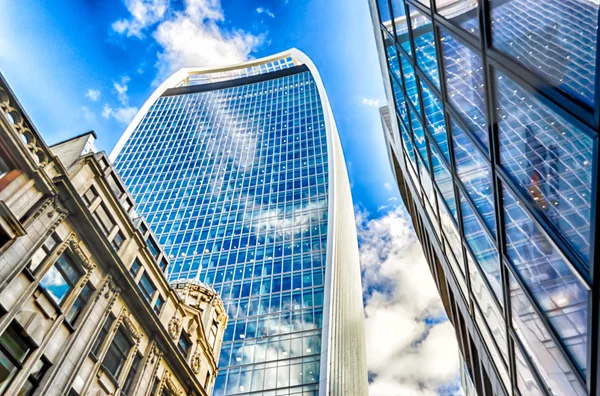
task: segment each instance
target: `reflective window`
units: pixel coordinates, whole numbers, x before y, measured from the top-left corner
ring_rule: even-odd
[[[412,141],[405,126],[400,122],[399,123],[400,127],[402,136],[402,141],[405,149],[409,156],[412,163],[416,170],[415,154],[414,153]]]
[[[528,298],[512,274],[509,274],[510,288],[510,296],[513,327],[524,346],[526,352],[536,364],[536,368],[540,374],[541,379],[545,382],[545,386],[549,389],[551,394],[584,396],[588,393],[576,378],[562,353],[551,337],[548,330],[540,319]]]
[[[419,96],[417,86],[417,79],[413,67],[410,63],[406,56],[401,53],[400,55],[402,67],[404,78],[404,82],[406,86],[406,93],[417,110],[420,114],[420,109]]]
[[[589,259],[591,209],[593,141],[581,130],[557,114],[504,75],[497,73],[498,121],[501,163],[521,189],[529,195],[537,210],[558,228],[559,232],[585,259]]]
[[[438,13],[455,24],[456,24],[479,38],[479,31],[478,8],[479,2],[471,0],[437,0],[437,9]]]
[[[498,252],[492,240],[485,231],[482,225],[461,193],[459,193],[461,202],[461,207],[463,222],[464,234],[468,244],[472,251],[478,264],[485,275],[497,298],[499,303],[502,304],[503,298],[499,259]]]
[[[492,234],[495,235],[496,231],[494,203],[491,170],[489,165],[467,135],[453,122],[451,122],[455,161],[457,173],[465,188],[470,199],[485,222]]]
[[[405,4],[404,0],[391,0],[394,17],[394,21],[396,30],[396,36],[398,43],[411,57],[413,56],[408,33],[408,28],[405,16]]]
[[[66,254],[62,254],[57,260],[55,264],[48,270],[40,282],[40,287],[45,290],[56,303],[56,304],[61,305],[69,294],[71,290],[73,290],[81,275],[81,273],[79,269]]]
[[[453,178],[434,145],[430,145],[432,156],[434,179],[447,205],[450,210],[455,221],[458,221],[456,209],[456,204],[453,187]]]
[[[449,100],[455,110],[459,112],[471,130],[485,147],[489,149],[486,116],[486,103],[485,98],[483,64],[480,56],[465,46],[445,31],[441,30],[441,39],[447,91]]]
[[[450,159],[446,129],[442,104],[433,92],[421,80],[421,84],[426,124],[431,134],[442,151],[442,153],[448,162],[450,164]]]
[[[411,118],[411,122],[415,144],[421,156],[424,161],[427,168],[429,171],[429,157],[427,151],[425,138],[423,128],[419,120],[412,109],[410,111]]]
[[[515,363],[517,378],[517,386],[521,394],[535,396],[543,396],[545,395],[533,374],[529,365],[525,359],[524,355],[519,347],[515,345]]]
[[[403,96],[400,80],[396,80],[393,76],[391,79],[393,92],[395,99],[396,105],[396,109],[401,119],[407,127],[409,124],[404,95]]]
[[[391,20],[391,14],[390,12],[388,0],[377,0],[377,4],[379,11],[380,18],[381,22],[385,24],[387,22]]]
[[[514,57],[527,68],[574,97],[592,106],[594,98],[595,86],[596,43],[598,31],[598,17],[600,6],[598,2],[586,0],[542,0],[534,2],[527,0],[490,0],[491,8],[493,45],[500,50]]]
[[[417,64],[421,69],[439,89],[439,77],[436,52],[435,42],[431,20],[422,14],[413,6],[409,6],[411,18],[411,26],[415,48]]]
[[[588,348],[587,326],[588,318],[588,291],[574,271],[567,263],[554,245],[527,214],[523,209],[520,204],[507,189],[503,188],[503,195],[507,253],[515,269],[561,338],[565,341],[565,345],[583,372],[586,368],[586,355]]]
[[[402,80],[395,44],[389,40],[386,40],[386,46],[387,60],[389,69],[397,79],[400,83]]]
[[[453,219],[445,206],[440,204],[439,206],[440,220],[444,236],[443,241],[445,253],[448,258],[456,277],[460,287],[461,287],[465,296],[468,295],[468,292],[464,278],[466,273],[464,263],[464,259],[462,251],[461,238],[457,227]]]
[[[475,321],[482,335],[483,340],[487,345],[492,358],[495,364],[494,365],[498,371],[503,382],[506,388],[510,388],[510,381],[506,366],[501,353],[496,342],[497,338],[497,334],[493,334],[486,325],[478,308],[474,308],[474,313]]]

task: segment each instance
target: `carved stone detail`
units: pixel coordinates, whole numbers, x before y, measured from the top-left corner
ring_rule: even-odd
[[[72,250],[74,254],[86,270],[91,272],[92,271],[96,268],[96,264],[93,263],[88,259],[79,245],[75,240],[71,239],[69,242],[71,250]]]
[[[200,373],[201,365],[201,358],[200,354],[196,353],[192,356],[190,363],[191,368],[194,373],[194,374],[198,375]]]
[[[182,323],[181,318],[180,318],[176,315],[171,318],[171,319],[168,324],[168,332],[171,338],[176,341],[179,339],[180,333],[182,329]]]

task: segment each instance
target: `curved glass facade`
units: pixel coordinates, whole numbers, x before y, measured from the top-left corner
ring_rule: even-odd
[[[564,394],[575,395],[596,394],[596,376],[600,354],[597,345],[590,340],[600,327],[598,311],[600,300],[593,298],[592,286],[600,280],[596,265],[600,257],[595,227],[598,176],[598,134],[600,130],[600,102],[596,95],[598,23],[600,6],[596,0],[486,0],[371,0],[380,51],[386,55],[384,70],[391,110],[396,110],[395,124],[402,142],[387,141],[418,205],[418,221],[428,223],[426,241],[439,249],[438,257],[448,264],[443,274],[457,285],[453,295],[462,298],[462,306],[470,307],[462,315],[471,326],[459,323],[454,326],[474,329],[485,348],[461,339],[467,371],[476,377],[481,374],[470,360],[473,350],[492,364],[483,377],[472,383],[485,389],[485,394]],[[433,187],[437,201],[430,198]],[[387,14],[375,12],[383,7]]]
[[[319,380],[328,220],[328,161],[327,138],[323,108],[315,80],[306,67],[289,65],[286,72],[272,75],[267,71],[251,80],[227,76],[226,87],[204,84],[192,84],[166,92],[154,102],[116,157],[116,167],[138,203],[137,209],[148,221],[171,259],[170,279],[197,279],[213,286],[222,296],[230,318],[223,342],[219,363],[220,371],[214,389],[214,395],[269,394],[262,391],[277,391],[277,395],[317,395]]]

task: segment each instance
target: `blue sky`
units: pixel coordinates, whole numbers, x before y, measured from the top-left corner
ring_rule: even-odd
[[[458,363],[453,331],[444,317],[436,290],[404,209],[400,202],[389,167],[378,110],[385,100],[367,0],[181,0],[169,2],[165,0],[0,0],[4,11],[0,15],[0,69],[47,143],[52,144],[92,129],[97,132],[97,148],[110,152],[130,120],[162,79],[180,67],[211,66],[257,58],[295,47],[306,53],[317,66],[328,94],[346,157],[358,219],[366,303],[368,351],[372,396],[455,394]]]
[[[118,0],[50,0],[44,1],[22,0],[18,2],[5,1],[0,21],[0,49],[4,55],[0,63],[0,69],[13,88],[47,142],[51,144],[93,128],[98,135],[97,147],[109,152],[125,128],[127,115],[132,116],[154,89],[157,81],[166,74],[160,70],[158,54],[168,52],[153,38],[158,22],[142,30],[139,37],[120,34],[112,28],[115,21],[131,19],[131,15],[124,3]],[[319,70],[327,90],[349,166],[355,201],[371,213],[390,203],[389,198],[397,197],[396,193],[384,188],[386,183],[393,183],[379,121],[378,105],[385,102],[380,72],[367,1],[318,0],[230,1],[221,3],[224,20],[217,23],[224,32],[239,32],[256,37],[261,41],[251,49],[249,56],[257,58],[295,46],[311,57]],[[185,4],[180,1],[172,3],[166,13],[184,12]],[[114,83],[126,88],[127,102],[120,102]],[[28,9],[28,23],[17,23],[24,9]],[[106,104],[112,110],[107,119],[102,116]],[[95,101],[84,95],[89,91],[100,96]],[[209,4],[215,1],[208,0],[197,3]],[[117,114],[118,109],[128,110]]]

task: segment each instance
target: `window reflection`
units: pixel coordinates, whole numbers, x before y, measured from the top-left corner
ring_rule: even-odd
[[[417,64],[421,69],[439,89],[439,78],[435,43],[432,25],[430,19],[419,12],[414,6],[409,6],[411,18],[411,26],[416,55]]]
[[[450,164],[450,159],[446,129],[443,109],[441,103],[434,93],[421,80],[421,84],[426,124],[431,134],[442,151],[442,153],[448,162]]]
[[[394,21],[396,30],[396,35],[398,43],[410,56],[414,56],[412,54],[408,32],[408,28],[405,16],[405,4],[404,0],[391,0],[394,17]]]
[[[486,106],[484,86],[483,64],[480,56],[459,42],[449,34],[442,30],[441,39],[447,91],[449,100],[455,110],[459,112],[471,130],[485,147],[489,149],[487,130],[487,124],[485,112]]]
[[[446,203],[452,214],[453,217],[457,222],[456,203],[454,195],[452,176],[434,145],[430,145],[432,156],[434,178],[437,186],[442,194]]]
[[[501,160],[502,164],[522,190],[528,194],[538,211],[557,227],[560,233],[585,259],[589,259],[593,142],[584,132],[555,113],[504,75],[497,73],[498,122]]]
[[[402,67],[404,78],[404,82],[406,86],[406,93],[417,110],[420,114],[420,109],[419,96],[417,86],[417,79],[413,67],[410,63],[406,56],[400,53]]]
[[[447,0],[443,1],[437,0],[437,12],[447,19],[460,26],[468,32],[473,34],[479,37],[478,6],[480,1],[476,0]]]
[[[405,149],[408,154],[413,165],[416,168],[417,165],[415,161],[415,155],[413,149],[413,145],[407,130],[404,125],[400,122],[399,124],[400,126],[402,137],[402,141]]]
[[[485,275],[500,304],[503,300],[502,287],[499,260],[498,252],[492,240],[485,231],[475,214],[460,192],[461,208],[463,220],[464,234],[468,244],[472,251],[478,264]]]
[[[533,374],[524,356],[519,347],[515,345],[515,364],[517,376],[517,386],[522,395],[541,396],[545,396],[541,388]]]
[[[402,81],[402,80],[395,44],[390,40],[386,38],[386,48],[387,60],[389,69],[397,79],[398,81]]]
[[[395,100],[396,104],[396,109],[401,118],[405,125],[409,125],[404,95],[402,92],[402,87],[400,83],[401,80],[397,80],[392,76],[391,80],[392,82],[392,87]]]
[[[588,307],[588,291],[554,245],[543,233],[521,207],[519,202],[503,187],[504,216],[505,222],[507,253],[516,271],[527,286],[533,296],[561,338],[565,341],[565,345],[583,372],[586,368]]]
[[[489,165],[474,145],[469,137],[452,120],[451,124],[454,148],[454,152],[456,168],[457,173],[465,188],[469,197],[482,217],[491,232],[495,236],[496,231],[494,202],[492,185],[491,170]]]
[[[391,19],[391,15],[389,7],[388,0],[377,0],[377,6],[378,6],[381,23],[385,24],[385,23],[390,21]]]
[[[529,300],[512,274],[509,274],[511,307],[513,328],[525,347],[525,351],[531,358],[540,374],[541,379],[545,382],[545,386],[550,390],[551,394],[585,396],[587,392],[577,379],[570,369],[565,358],[549,334],[548,330],[538,316]]]
[[[589,105],[593,104],[595,89],[596,37],[598,33],[598,15],[600,3],[587,0],[542,0],[534,2],[527,0],[490,0],[491,5],[492,31],[493,45],[500,50],[514,57],[527,68],[574,97],[583,101]]]

